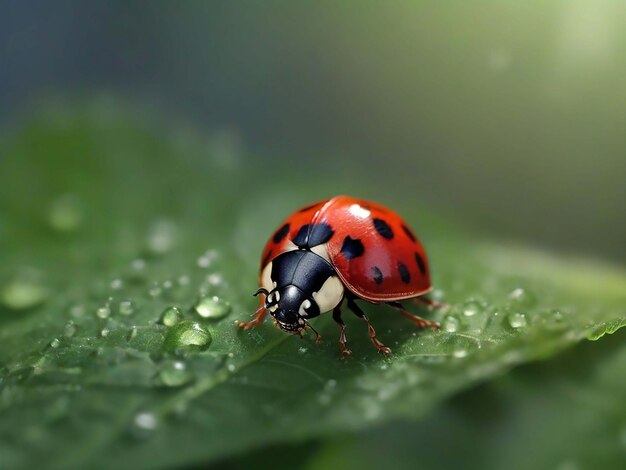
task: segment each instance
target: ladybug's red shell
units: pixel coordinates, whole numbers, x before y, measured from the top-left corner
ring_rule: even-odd
[[[333,232],[326,245],[329,260],[346,287],[359,297],[372,302],[384,302],[408,299],[427,293],[431,288],[430,277],[427,258],[423,246],[402,218],[390,209],[375,203],[346,196],[338,196],[303,208],[288,217],[267,243],[262,255],[261,270],[280,253],[298,248],[291,242],[305,224],[327,224]]]

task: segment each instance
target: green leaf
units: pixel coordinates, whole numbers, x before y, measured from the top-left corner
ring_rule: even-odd
[[[437,290],[432,294],[452,305],[431,313],[416,304],[414,312],[442,321],[441,331],[420,331],[384,306],[364,306],[384,343],[395,352],[383,358],[370,344],[364,324],[357,318],[347,319],[351,359],[340,359],[337,342],[338,330],[327,315],[314,322],[325,339],[321,345],[284,334],[268,323],[250,331],[238,331],[233,324],[254,312],[259,254],[266,239],[291,209],[346,190],[342,176],[320,176],[308,166],[265,169],[261,156],[246,156],[234,132],[220,133],[203,140],[181,124],[164,133],[146,117],[104,99],[89,105],[49,109],[3,139],[0,149],[0,336],[0,454],[6,467],[26,467],[43,462],[62,468],[170,466],[212,461],[270,443],[296,442],[366,428],[395,418],[416,419],[453,394],[494,377],[521,363],[551,356],[580,341],[616,331],[625,324],[626,276],[622,269],[585,259],[565,259],[545,252],[489,240],[433,214],[405,193],[381,198],[366,173],[350,185],[360,196],[377,199],[400,211],[426,244]]]
[[[282,451],[289,456],[310,452],[309,458],[304,460],[307,469],[343,468],[347,470],[380,467],[386,464],[390,455],[394,455],[394,468],[401,470],[415,468],[417,461],[422,469],[455,468],[480,469],[621,468],[626,450],[626,408],[623,403],[626,392],[626,330],[598,344],[585,342],[551,361],[530,364],[454,398],[418,422],[395,422],[351,436],[335,438],[331,442],[290,448]],[[269,460],[272,456],[255,453],[248,458],[250,463]],[[303,465],[302,457],[293,457],[293,465]]]

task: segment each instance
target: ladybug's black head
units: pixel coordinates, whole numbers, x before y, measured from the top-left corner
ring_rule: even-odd
[[[258,292],[266,294],[265,307],[270,313],[279,327],[285,331],[295,334],[300,334],[307,325],[306,318],[316,316],[320,313],[317,304],[310,295],[306,293],[295,285],[287,285],[268,292],[263,289]]]

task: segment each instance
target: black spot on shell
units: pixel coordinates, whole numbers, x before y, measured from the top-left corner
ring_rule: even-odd
[[[375,228],[379,235],[386,239],[390,240],[394,238],[394,234],[390,226],[382,219],[374,218],[373,221],[374,228]]]
[[[353,239],[349,236],[346,236],[342,245],[341,252],[348,260],[356,258],[360,256],[364,253],[364,247],[360,239]]]
[[[317,224],[307,224],[302,226],[292,241],[296,245],[300,248],[310,248],[327,242],[333,236],[334,232],[328,223],[319,223]]]
[[[382,284],[384,278],[382,273],[380,269],[376,266],[375,266],[370,270],[372,271],[373,279],[378,285]]]
[[[416,252],[415,255],[416,262],[422,275],[425,275],[426,273],[426,266],[424,260],[420,254]]]
[[[403,224],[402,227],[403,230],[408,237],[414,242],[417,240],[416,237],[410,228]]]
[[[289,224],[286,224],[276,231],[273,237],[273,241],[274,243],[278,243],[284,239],[285,237],[289,232],[290,226]]]
[[[407,285],[410,281],[410,273],[408,269],[403,263],[399,262],[398,265],[398,270],[400,274],[402,281]]]

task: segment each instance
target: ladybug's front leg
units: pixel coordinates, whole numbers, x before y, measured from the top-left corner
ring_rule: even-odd
[[[404,309],[402,305],[398,302],[387,302],[387,304],[395,308],[407,318],[421,328],[429,327],[435,329],[441,328],[439,322],[434,321],[430,321],[418,316],[411,313]]]
[[[348,301],[348,306],[354,314],[363,319],[367,322],[369,335],[372,342],[377,349],[381,352],[385,354],[391,354],[391,349],[387,347],[377,339],[375,331],[369,320],[365,314],[357,304],[353,300],[349,298]]]
[[[237,327],[244,329],[248,329],[262,322],[267,315],[268,311],[265,306],[261,306],[255,312],[253,320],[246,322],[238,322]]]
[[[340,348],[340,353],[345,357],[349,356],[353,353],[347,348],[347,342],[346,338],[345,333],[346,326],[341,317],[340,305],[337,305],[333,311],[333,317],[334,321],[338,324],[341,330],[339,338]]]

